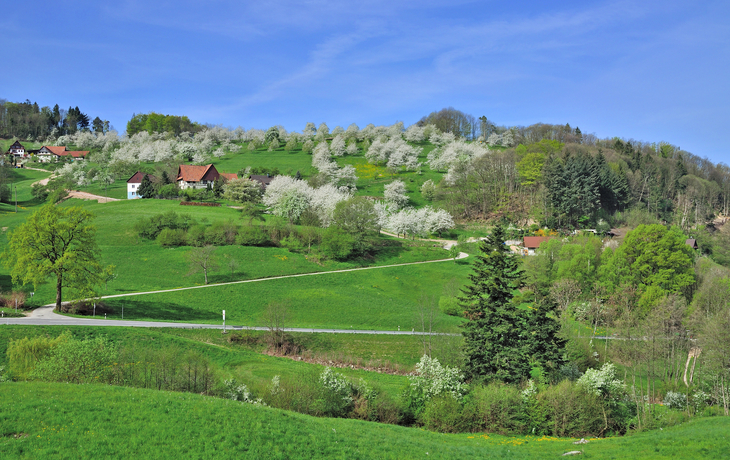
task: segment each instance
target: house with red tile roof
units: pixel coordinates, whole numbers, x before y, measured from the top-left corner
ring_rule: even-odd
[[[205,188],[209,185],[212,185],[214,181],[221,177],[227,180],[237,179],[237,175],[232,173],[219,173],[213,164],[207,165],[180,165],[176,181],[180,189],[195,188]]]
[[[56,162],[61,158],[68,157],[74,160],[84,160],[89,151],[68,151],[65,146],[43,146],[36,154],[39,162]]]
[[[535,255],[536,250],[539,248],[542,243],[553,238],[549,236],[545,237],[546,236],[533,236],[531,237],[524,237],[523,241],[525,253],[527,255]]]

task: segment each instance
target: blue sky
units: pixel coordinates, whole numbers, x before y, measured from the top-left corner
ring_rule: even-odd
[[[31,1],[4,4],[1,18],[3,62],[0,66],[0,97],[13,101],[31,100],[43,105],[78,106],[86,114],[110,120],[121,133],[133,113],[157,112],[187,116],[198,122],[264,129],[277,124],[300,132],[308,121],[335,125],[413,123],[430,112],[451,106],[477,117],[484,115],[499,124],[567,123],[602,137],[617,136],[651,142],[666,141],[711,160],[730,163],[726,127],[730,119],[730,2],[633,1],[431,1],[365,0],[356,2],[306,1],[200,1],[42,2]]]

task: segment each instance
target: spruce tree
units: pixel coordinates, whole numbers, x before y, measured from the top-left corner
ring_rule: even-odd
[[[557,304],[548,297],[544,297],[534,304],[528,315],[527,325],[528,335],[528,352],[532,363],[540,365],[547,374],[555,375],[564,361],[564,349],[567,341],[558,335],[561,328],[558,320]]]
[[[144,198],[151,198],[155,192],[154,187],[148,175],[145,174],[141,182],[138,192],[138,194]]]
[[[519,260],[509,252],[509,248],[504,244],[505,234],[503,226],[497,226],[486,240],[480,243],[481,254],[477,256],[473,266],[474,273],[470,275],[471,283],[463,289],[464,296],[459,299],[468,320],[464,327],[465,374],[472,379],[495,379],[510,383],[520,381],[528,376],[530,371],[527,323],[527,314],[512,302],[515,290],[523,286],[523,272],[519,267]]]

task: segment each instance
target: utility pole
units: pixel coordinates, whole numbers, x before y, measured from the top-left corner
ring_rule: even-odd
[[[17,213],[17,186],[16,184],[12,184],[14,185],[15,195],[15,213]]]

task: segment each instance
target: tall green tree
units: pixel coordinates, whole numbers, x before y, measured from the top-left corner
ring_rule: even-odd
[[[465,339],[464,350],[466,356],[465,371],[470,378],[498,379],[507,382],[517,382],[529,375],[530,369],[526,313],[512,302],[516,290],[523,286],[523,272],[519,267],[519,260],[509,252],[509,248],[504,244],[505,232],[503,226],[497,226],[489,236],[480,245],[481,254],[476,257],[473,274],[469,276],[471,283],[462,290],[464,295],[458,298],[468,320],[464,327],[463,335]]]
[[[63,288],[69,288],[82,297],[94,296],[96,288],[104,283],[105,275],[113,270],[113,266],[102,267],[100,259],[99,249],[96,243],[96,228],[90,223],[94,215],[80,207],[57,207],[53,205],[44,205],[9,235],[9,243],[2,255],[6,267],[10,269],[13,282],[25,284],[32,283],[36,288],[50,278],[55,278],[56,286],[56,308],[61,309]]]
[[[662,225],[640,225],[635,229],[628,233],[624,241],[614,253],[608,256],[606,262],[600,267],[601,278],[610,291],[621,285],[637,287],[640,293],[639,306],[646,313],[668,294],[683,294],[689,299],[695,280],[693,250],[685,243],[686,237],[677,227],[668,228]]]
[[[150,198],[154,196],[155,192],[154,186],[149,178],[148,174],[145,174],[141,182],[138,192],[138,194],[144,198]]]

